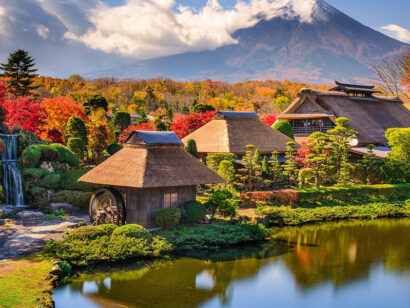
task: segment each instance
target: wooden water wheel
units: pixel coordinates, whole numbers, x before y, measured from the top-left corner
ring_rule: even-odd
[[[112,188],[103,188],[96,191],[93,195],[90,201],[89,210],[90,220],[93,225],[105,224],[109,223],[117,225],[122,225],[125,223],[126,213],[124,201],[120,193],[116,190]]]

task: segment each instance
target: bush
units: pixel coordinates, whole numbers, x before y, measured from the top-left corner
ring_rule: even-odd
[[[216,172],[217,172],[221,161],[225,160],[230,161],[234,164],[235,164],[237,157],[235,154],[229,153],[211,153],[207,155],[206,160],[206,165],[210,168]]]
[[[351,219],[362,219],[387,218],[410,217],[410,201],[404,202],[385,203],[381,202],[377,203],[373,203],[357,206],[345,206],[319,207],[311,209],[305,208],[299,208],[293,209],[290,207],[270,207],[264,206],[260,207],[255,211],[258,215],[265,216],[266,221],[269,226],[293,226],[321,222]]]
[[[48,193],[46,188],[38,186],[34,186],[26,192],[26,196],[25,197],[26,201],[29,201],[29,204],[36,207],[46,207],[48,204]]]
[[[40,179],[44,176],[48,174],[48,171],[40,168],[27,168],[22,170],[22,175],[23,175],[25,179],[36,181]]]
[[[165,238],[173,245],[173,249],[178,252],[181,251],[207,249],[217,249],[241,243],[263,241],[270,234],[262,225],[248,224],[234,224],[218,223],[220,224],[198,225],[194,227],[188,227],[184,226],[170,231],[159,231],[156,233]]]
[[[67,144],[67,148],[76,155],[81,160],[83,160],[86,152],[86,145],[82,139],[78,137],[72,137],[68,139]]]
[[[107,234],[105,230],[97,226],[81,226],[83,227],[76,228],[69,232],[68,237],[72,240],[91,240],[96,239],[96,238]]]
[[[71,117],[70,117],[67,123],[67,128],[65,132],[65,138],[68,144],[68,142],[69,138],[80,138],[83,142],[84,148],[88,143],[87,136],[87,132],[86,128],[85,123],[82,119],[74,116],[73,116]]]
[[[282,133],[292,139],[294,139],[294,134],[293,129],[291,125],[288,121],[284,120],[279,120],[272,125],[272,128]]]
[[[178,225],[181,217],[181,210],[177,208],[165,208],[160,210],[153,214],[155,222],[164,229],[170,229]]]
[[[53,189],[57,189],[60,187],[61,179],[61,175],[58,173],[49,173],[39,180],[38,185],[45,188]]]
[[[261,203],[267,205],[284,205],[282,204],[290,205],[294,205],[298,204],[299,200],[299,193],[295,190],[288,189],[284,190],[262,191],[252,192],[248,192],[240,194],[240,198],[242,202],[242,206],[256,207],[256,205]]]
[[[58,158],[58,161],[62,163],[66,163],[72,166],[78,166],[79,162],[79,158],[72,152],[66,147],[60,144],[53,144],[49,145],[41,144],[34,144],[24,149],[22,154],[23,160],[23,165],[28,168],[33,168],[38,166],[41,158],[42,153],[45,151],[51,151],[55,153]]]
[[[84,104],[83,102],[84,112],[86,115],[90,115],[92,111],[94,111],[100,108],[102,108],[106,111],[108,111],[108,104],[105,98],[105,97],[102,96],[97,94],[98,95],[92,95],[88,97],[86,102]]]
[[[60,144],[56,143],[50,145],[50,148],[58,152],[58,156],[59,162],[68,164],[75,167],[78,166],[79,162],[79,158],[71,151],[66,147]]]
[[[107,233],[105,234],[111,235],[118,226],[113,224],[102,224],[98,226],[98,227],[102,229]]]
[[[88,208],[89,204],[92,194],[91,192],[87,192],[68,190],[63,190],[53,194],[51,198],[52,202],[59,203],[68,203],[76,207],[81,208]]]
[[[204,219],[207,212],[205,206],[201,203],[197,201],[188,201],[181,205],[182,211],[182,215],[186,223],[192,223],[197,222]]]
[[[82,191],[91,192],[97,189],[98,189],[99,185],[82,182],[78,182],[78,179],[86,173],[87,173],[87,170],[83,169],[75,168],[68,171],[67,171],[63,177],[61,184],[62,189],[67,190],[78,190]]]
[[[199,158],[198,154],[197,147],[195,140],[191,139],[190,138],[187,142],[187,146],[185,148],[186,151],[196,158]]]
[[[113,123],[116,129],[117,129],[122,132],[124,130],[131,125],[131,118],[130,113],[126,112],[118,111],[114,113],[113,119]]]
[[[114,236],[122,236],[135,238],[140,239],[150,240],[153,238],[152,237],[148,230],[141,226],[137,224],[125,224],[127,225],[120,226],[114,230],[115,231],[111,234]]]
[[[117,143],[114,143],[112,144],[107,147],[107,151],[109,155],[113,155],[117,152],[123,148],[122,145],[121,145]]]

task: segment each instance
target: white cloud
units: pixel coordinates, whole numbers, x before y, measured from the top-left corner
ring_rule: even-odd
[[[47,39],[50,31],[46,26],[42,25],[35,25],[35,28],[37,33],[41,38],[46,39]]]
[[[88,47],[108,53],[116,53],[137,58],[149,58],[180,53],[190,51],[211,50],[224,45],[236,43],[235,39],[231,36],[234,31],[252,26],[258,22],[262,16],[268,19],[277,16],[293,17],[298,16],[302,22],[310,22],[314,18],[325,18],[318,7],[317,0],[252,0],[248,3],[240,1],[231,9],[225,9],[215,0],[208,0],[205,6],[198,10],[185,6],[179,5],[175,11],[175,0],[127,0],[122,6],[108,7],[100,2],[95,8],[89,10],[89,20],[92,25],[85,33],[79,35],[70,31],[65,34],[65,38],[85,43]]]
[[[380,28],[381,32],[382,32],[387,35],[392,37],[403,42],[410,43],[410,31],[404,28],[394,24],[390,24]]]

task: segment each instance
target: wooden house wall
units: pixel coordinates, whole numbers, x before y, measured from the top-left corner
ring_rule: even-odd
[[[115,187],[121,193],[126,205],[126,223],[133,223],[141,225],[147,228],[153,228],[157,227],[153,218],[153,214],[164,207],[164,195],[168,193],[177,193],[177,205],[181,204],[187,201],[196,200],[196,186],[181,186],[177,187],[144,188]]]

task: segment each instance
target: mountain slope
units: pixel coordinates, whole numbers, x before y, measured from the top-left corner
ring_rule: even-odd
[[[371,74],[368,65],[380,58],[399,54],[406,51],[410,45],[402,43],[363,25],[321,0],[279,0],[274,2],[275,15],[270,12],[270,20],[262,18],[255,26],[237,31],[231,36],[239,43],[221,47],[211,51],[193,52],[143,61],[133,65],[88,74],[88,78],[108,77],[127,78],[147,78],[159,76],[183,80],[190,80],[210,78],[219,80],[232,81],[255,79],[288,79],[312,82],[327,82],[334,79],[345,80],[358,80],[368,78]]]

